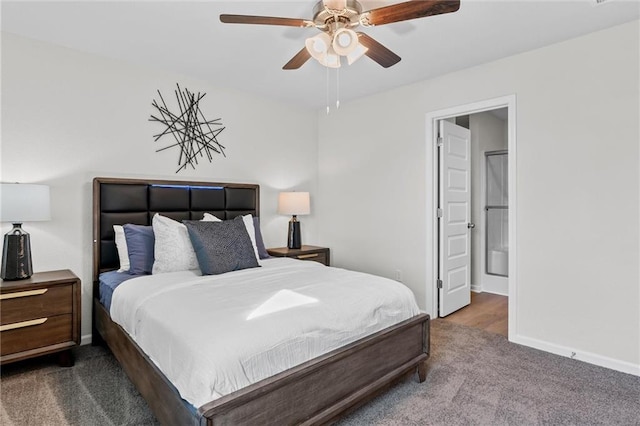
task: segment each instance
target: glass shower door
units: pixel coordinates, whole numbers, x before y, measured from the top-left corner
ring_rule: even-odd
[[[508,151],[493,151],[485,153],[486,159],[486,203],[485,207],[486,215],[485,257],[486,261],[486,273],[491,275],[508,276],[508,160]]]

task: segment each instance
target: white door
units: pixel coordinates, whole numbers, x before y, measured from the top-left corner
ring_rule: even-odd
[[[446,316],[470,303],[470,271],[471,267],[470,242],[471,231],[470,226],[470,212],[471,197],[470,184],[470,130],[441,119],[439,130],[440,142],[439,154],[440,158],[439,165],[439,217],[439,274],[439,316]]]

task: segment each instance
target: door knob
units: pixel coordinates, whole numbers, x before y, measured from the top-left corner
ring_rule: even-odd
[[[475,224],[473,223],[468,223],[467,225],[468,229],[472,229],[475,228]]]

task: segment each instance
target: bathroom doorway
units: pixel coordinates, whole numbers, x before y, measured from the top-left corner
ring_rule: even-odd
[[[434,311],[441,317],[471,319],[470,325],[486,329],[501,329],[500,334],[515,336],[515,249],[515,209],[511,205],[515,200],[515,189],[508,178],[515,175],[515,165],[512,161],[515,157],[515,95],[427,114],[427,131],[433,135],[433,152],[428,154],[427,160],[433,162],[435,179],[433,205],[435,212],[433,216],[434,238],[432,245],[434,283],[433,298]],[[459,197],[463,193],[470,193],[470,203]],[[468,164],[458,160],[468,155]],[[479,303],[488,300],[492,303]],[[468,137],[462,128],[467,130]]]
[[[449,118],[440,122],[438,147],[439,157],[439,206],[441,216],[439,220],[439,257],[440,281],[448,284],[440,301],[439,312],[441,316],[446,316],[471,302],[469,290],[479,293],[485,292],[508,296],[508,149],[507,138],[508,120],[506,107],[493,110]]]
[[[472,205],[472,210],[476,212],[478,224],[471,229],[471,255],[476,269],[472,275],[474,279],[471,285],[470,304],[445,317],[446,321],[481,329],[485,331],[502,335],[508,338],[508,176],[508,150],[496,150],[494,151],[484,151],[480,161],[471,161],[481,168],[481,185],[471,185],[482,192],[479,197],[475,197],[481,206]],[[478,143],[477,137],[470,140]],[[474,121],[473,115],[469,120]]]

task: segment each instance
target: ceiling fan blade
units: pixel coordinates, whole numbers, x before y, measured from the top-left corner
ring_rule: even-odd
[[[380,25],[409,20],[435,15],[449,13],[457,11],[460,6],[460,0],[416,0],[412,1],[408,1],[371,10],[362,14],[365,25]]]
[[[298,69],[308,61],[311,57],[311,56],[306,47],[303,47],[288,63],[283,66],[283,70],[291,70]]]
[[[301,19],[293,18],[270,17],[260,16],[220,14],[220,21],[224,23],[239,24],[250,24],[273,25],[301,27],[307,27],[314,26],[313,22]]]
[[[360,43],[369,50],[364,54],[385,68],[392,66],[399,62],[401,58],[390,50],[366,34],[364,33],[358,33]]]

